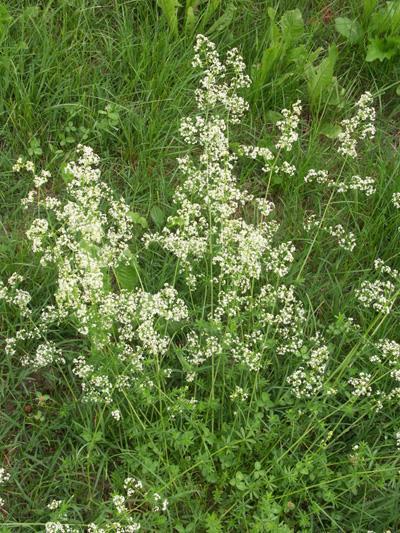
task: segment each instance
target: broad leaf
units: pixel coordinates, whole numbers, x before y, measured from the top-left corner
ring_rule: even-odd
[[[151,208],[150,213],[150,215],[153,221],[157,227],[161,227],[164,223],[165,219],[165,213],[159,206],[155,205]]]
[[[235,13],[237,8],[232,1],[227,6],[224,12],[212,25],[206,34],[214,34],[223,31],[230,26],[234,18]]]
[[[317,66],[309,65],[304,72],[307,80],[307,86],[312,106],[316,107],[322,102],[333,103],[332,96],[339,91],[336,78],[334,76],[334,69],[338,54],[336,45],[331,45],[328,51],[328,55]]]
[[[129,253],[129,262],[125,264],[120,264],[114,271],[116,279],[118,284],[121,289],[125,289],[131,291],[137,286],[139,282],[139,278],[135,259],[133,255]]]
[[[337,138],[340,133],[341,133],[342,129],[340,125],[329,123],[325,123],[321,125],[319,129],[319,133],[331,139],[333,139]]]
[[[335,19],[335,27],[338,32],[343,36],[351,43],[357,43],[362,39],[363,35],[362,29],[359,23],[346,17],[339,17]]]
[[[367,49],[366,62],[372,62],[376,60],[382,61],[391,59],[395,55],[400,52],[400,38],[380,38],[375,39],[371,39]]]
[[[298,9],[293,9],[295,10],[286,11],[282,16],[280,20],[280,24],[282,32],[282,37],[286,44],[292,43],[296,41],[302,37],[304,33],[304,23],[301,11]]]
[[[141,225],[144,229],[148,227],[148,224],[146,219],[142,216],[139,213],[130,211],[128,214],[129,218],[136,224],[137,224]]]
[[[163,13],[166,18],[169,28],[176,37],[178,34],[178,15],[177,13],[180,6],[178,0],[156,0]]]

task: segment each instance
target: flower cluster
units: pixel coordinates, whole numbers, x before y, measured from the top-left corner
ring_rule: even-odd
[[[93,522],[88,524],[82,529],[68,523],[68,503],[61,500],[54,499],[46,506],[52,513],[53,520],[46,523],[45,528],[46,533],[77,533],[80,531],[86,531],[89,533],[133,533],[142,529],[142,525],[138,520],[139,518],[144,520],[151,513],[166,513],[168,509],[168,500],[161,497],[159,493],[145,488],[144,483],[140,480],[133,477],[127,477],[123,483],[124,490],[123,494],[114,494],[111,499],[110,517],[109,515],[106,520],[104,516],[99,517],[98,523]]]
[[[202,35],[198,35],[195,44],[195,55],[192,64],[194,68],[202,69],[203,75],[199,86],[195,92],[196,101],[199,109],[217,110],[220,106],[228,113],[230,122],[234,123],[238,123],[242,115],[248,108],[248,104],[242,97],[237,94],[238,89],[249,87],[251,82],[249,77],[245,73],[245,65],[241,56],[236,48],[231,49],[227,54],[225,63],[221,63],[215,44]]]
[[[388,275],[391,279],[379,279],[372,281],[366,280],[362,282],[360,287],[356,289],[355,294],[360,303],[365,307],[371,307],[376,311],[385,314],[389,314],[393,306],[398,293],[398,289],[400,280],[400,274],[397,270],[385,265],[383,261],[379,259],[375,261],[374,267],[380,273]]]
[[[31,314],[31,310],[29,309],[28,305],[31,299],[31,295],[26,291],[18,288],[18,284],[22,283],[24,280],[22,276],[16,273],[14,273],[8,280],[6,286],[0,281],[0,301],[3,300],[8,304],[12,304],[16,306],[23,317],[29,316]]]
[[[310,169],[305,176],[303,180],[307,183],[311,183],[314,182],[326,186],[339,193],[344,193],[350,190],[364,192],[366,196],[370,196],[376,192],[375,181],[371,176],[361,177],[355,174],[346,180],[339,181],[330,176],[328,170],[320,170]]]
[[[247,391],[245,391],[242,387],[238,386],[235,386],[235,390],[231,393],[230,398],[232,401],[236,401],[243,402],[247,400],[249,395]]]
[[[353,158],[357,157],[357,150],[356,150],[358,142],[367,138],[372,139],[376,133],[375,122],[376,114],[375,110],[372,106],[372,96],[369,92],[365,92],[360,98],[356,105],[357,110],[355,115],[350,119],[346,119],[341,122],[343,130],[339,135],[338,138],[340,145],[338,149],[340,154]]]
[[[84,400],[112,404],[114,393],[129,388],[136,379],[144,385],[143,362],[146,358],[165,354],[171,340],[159,332],[159,322],[178,321],[187,317],[186,305],[177,296],[176,290],[167,285],[156,294],[150,294],[141,289],[133,291],[122,290],[113,292],[111,272],[131,259],[128,246],[132,236],[132,223],[128,205],[122,199],[115,199],[110,188],[101,180],[98,157],[89,146],[77,146],[78,160],[69,162],[65,170],[67,198],[63,201],[33,192],[27,198],[36,198],[38,207],[46,212],[46,218],[36,218],[27,232],[34,252],[41,253],[41,266],[55,265],[57,274],[57,285],[53,303],[43,308],[40,313],[18,330],[15,336],[6,340],[6,352],[14,356],[20,343],[37,341],[36,348],[28,347],[21,359],[22,364],[34,370],[57,363],[65,364],[65,357],[57,346],[49,337],[52,325],[65,321],[72,322],[79,333],[90,341],[88,356],[80,355],[75,358],[73,371],[82,381]],[[15,273],[6,284],[0,284],[0,298],[17,306],[22,316],[33,315],[28,306],[30,295],[16,286],[24,280]],[[27,169],[34,173],[34,166],[19,160],[14,167],[16,171]],[[119,409],[113,409],[113,417],[118,420],[121,416]],[[42,173],[38,176],[50,177],[48,173]]]
[[[0,467],[0,485],[2,485],[6,483],[10,480],[10,473],[6,471],[7,470],[3,467]],[[5,506],[5,502],[4,500],[1,496],[0,499],[0,508]]]
[[[323,344],[321,336],[318,334],[312,340],[315,346],[309,351],[304,349],[302,354],[304,362],[301,366],[288,377],[287,381],[292,387],[294,395],[298,398],[309,398],[321,391],[323,387],[325,374],[329,358],[329,350],[327,346]]]
[[[371,378],[371,374],[362,372],[356,377],[350,378],[348,382],[353,388],[353,394],[358,397],[371,396],[372,392],[372,388],[370,384]]]
[[[294,287],[283,282],[294,259],[295,248],[291,242],[279,242],[276,237],[280,225],[273,218],[274,204],[266,198],[256,198],[238,186],[234,171],[237,155],[262,160],[264,172],[280,172],[292,175],[297,169],[287,161],[277,164],[277,157],[281,151],[290,152],[297,138],[301,109],[300,100],[289,110],[283,110],[283,119],[276,124],[281,134],[274,148],[279,151],[276,157],[269,148],[245,145],[241,145],[236,153],[229,147],[228,124],[238,122],[239,113],[232,114],[231,106],[225,103],[231,100],[243,102],[230,92],[229,97],[225,96],[228,87],[237,89],[246,85],[234,79],[243,72],[243,64],[235,50],[235,57],[238,63],[231,82],[227,83],[228,66],[232,66],[229,55],[225,66],[221,61],[213,45],[204,36],[198,36],[196,50],[202,50],[202,59],[197,55],[194,64],[207,69],[197,94],[198,112],[195,117],[183,118],[180,130],[185,143],[200,148],[191,156],[187,155],[177,160],[179,168],[184,177],[175,194],[176,214],[168,218],[166,227],[159,233],[145,235],[146,246],[155,241],[177,257],[180,270],[191,288],[195,289],[203,278],[201,272],[207,268],[211,274],[209,282],[212,286],[213,301],[207,318],[214,330],[187,333],[186,357],[187,367],[186,377],[188,384],[193,382],[202,365],[209,361],[231,360],[253,372],[258,372],[268,365],[272,347],[281,356],[298,353],[299,349],[305,349],[305,309],[296,297]],[[298,395],[301,387],[310,395],[321,388],[328,352],[318,333],[310,344],[310,357],[306,364],[307,370],[299,369],[297,382],[294,375],[292,381]],[[253,326],[241,328],[240,333],[229,327],[241,313],[250,313],[254,318]],[[242,215],[248,205],[257,206],[256,223],[251,223]],[[303,379],[299,385],[301,371]]]
[[[31,241],[33,250],[42,254],[41,265],[54,264],[58,271],[58,285],[55,296],[59,310],[63,314],[75,315],[81,334],[88,334],[89,326],[93,321],[91,314],[92,305],[102,298],[107,280],[107,273],[110,267],[116,267],[125,261],[132,232],[132,222],[129,215],[129,206],[122,200],[114,200],[111,189],[101,180],[101,173],[99,167],[99,158],[90,147],[79,145],[77,149],[78,159],[67,164],[65,174],[67,181],[67,200],[62,202],[52,197],[37,198],[38,206],[47,214],[46,218],[36,218],[27,232],[27,237]]]
[[[351,251],[355,248],[356,244],[356,240],[354,234],[351,232],[346,232],[346,231],[341,224],[336,225],[328,227],[328,231],[330,235],[336,238],[338,243],[339,247],[343,248],[344,250]]]
[[[300,115],[302,110],[301,101],[297,100],[292,106],[292,110],[286,109],[282,110],[283,119],[278,121],[276,125],[279,130],[281,134],[279,139],[276,144],[276,148],[282,150],[287,151],[291,151],[294,143],[298,140],[298,132],[297,130],[299,125]]]
[[[168,500],[162,497],[156,492],[152,492],[144,489],[144,484],[139,480],[133,477],[127,477],[124,482],[124,490],[125,494],[115,494],[112,498],[112,502],[116,512],[118,521],[99,525],[92,523],[88,525],[88,533],[111,533],[115,532],[122,533],[133,533],[141,529],[141,525],[132,514],[138,511],[144,512],[144,506],[150,506],[152,512],[157,513],[162,512],[166,512],[168,508]]]

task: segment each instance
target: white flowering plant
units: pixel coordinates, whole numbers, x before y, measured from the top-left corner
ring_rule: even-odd
[[[378,209],[383,185],[375,168],[362,165],[363,152],[373,148],[377,130],[373,95],[367,91],[360,96],[349,119],[341,119],[336,139],[315,142],[305,103],[296,94],[258,142],[253,128],[246,123],[252,82],[238,48],[230,49],[223,60],[215,43],[198,34],[191,66],[200,74],[191,109],[180,121],[177,171],[165,221],[152,225],[127,201],[117,195],[100,169],[105,165],[91,147],[79,144],[73,157],[58,171],[36,170],[36,163],[19,157],[13,171],[34,185],[22,202],[26,218],[33,219],[25,229],[34,265],[51,279],[46,296],[32,287],[26,267],[0,281],[0,300],[5,318],[4,353],[10,367],[23,369],[15,388],[37,393],[35,403],[23,400],[24,423],[40,437],[47,426],[56,436],[41,443],[58,474],[59,491],[37,489],[29,479],[19,479],[12,467],[3,468],[0,507],[7,528],[19,524],[12,498],[24,483],[31,484],[23,498],[42,503],[19,513],[25,521],[46,532],[221,531],[350,531],[377,525],[378,518],[363,508],[397,491],[399,470],[397,405],[400,393],[400,342],[396,328],[400,279],[395,256],[366,254],[362,261],[363,228]],[[389,211],[397,228],[400,191],[390,191]],[[33,479],[47,466],[32,452]],[[287,189],[296,190],[296,205],[285,206]],[[54,398],[59,385],[67,399],[59,406]],[[331,290],[344,271],[343,293]],[[59,454],[53,444],[63,438],[67,452]],[[287,222],[289,210],[295,211],[291,224]],[[53,182],[58,182],[59,194],[54,194]],[[396,523],[390,515],[384,527]],[[361,515],[348,511],[350,503]]]

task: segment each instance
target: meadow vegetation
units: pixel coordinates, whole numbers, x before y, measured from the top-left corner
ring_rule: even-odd
[[[400,292],[400,167],[398,122],[400,110],[400,3],[374,0],[272,0],[185,0],[11,0],[0,3],[0,169],[0,319],[1,381],[0,531],[119,533],[143,532],[393,532],[400,530],[400,344],[398,307]]]

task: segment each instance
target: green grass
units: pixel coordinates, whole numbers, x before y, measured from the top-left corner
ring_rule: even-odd
[[[400,428],[398,409],[374,413],[367,402],[335,399],[294,400],[285,379],[289,370],[274,356],[271,366],[259,377],[258,392],[249,406],[235,414],[231,405],[218,398],[173,419],[162,400],[129,395],[120,402],[123,419],[118,425],[105,408],[82,403],[79,383],[68,365],[33,372],[20,366],[19,357],[3,355],[3,340],[20,326],[18,315],[4,305],[0,310],[1,387],[0,461],[12,477],[0,490],[5,501],[0,531],[44,531],[44,523],[55,516],[46,506],[54,498],[69,501],[68,520],[84,530],[82,525],[110,517],[112,493],[120,492],[125,476],[134,475],[171,501],[167,515],[143,515],[143,531],[209,532],[230,531],[379,532],[400,530],[400,458],[394,435]],[[160,208],[164,219],[173,213],[172,196],[180,177],[176,170],[176,156],[183,154],[178,132],[180,119],[194,110],[193,91],[198,80],[191,66],[194,35],[171,35],[161,12],[151,0],[51,0],[40,2],[13,0],[3,2],[12,18],[0,29],[0,280],[16,271],[23,275],[36,305],[50,301],[54,291],[55,271],[41,268],[24,235],[36,213],[23,210],[19,202],[31,188],[30,181],[11,172],[12,164],[22,154],[54,174],[47,192],[62,195],[65,185],[58,169],[71,158],[77,143],[89,144],[102,158],[103,179],[156,229],[159,224],[153,206]],[[297,247],[296,260],[289,275],[309,313],[311,335],[313,323],[326,329],[340,313],[356,319],[367,336],[378,326],[377,336],[399,340],[397,307],[385,318],[360,307],[353,290],[370,275],[374,259],[381,257],[394,268],[399,267],[399,216],[391,204],[392,193],[400,190],[399,121],[400,101],[395,89],[400,82],[400,60],[366,63],[362,49],[349,46],[334,30],[334,16],[359,16],[359,1],[273,0],[279,14],[299,7],[305,20],[305,34],[300,42],[310,51],[322,48],[319,62],[332,42],[337,44],[339,52],[334,74],[343,90],[338,104],[311,107],[303,70],[280,59],[259,90],[248,89],[250,110],[234,137],[235,142],[268,144],[274,136],[271,114],[301,98],[305,108],[300,142],[293,152],[293,161],[302,160],[296,176],[272,184],[271,195],[277,206],[283,239],[292,239]],[[357,248],[350,254],[336,248],[331,237],[322,231],[308,256],[310,240],[301,227],[306,210],[322,215],[329,195],[323,188],[304,184],[303,178],[309,168],[328,168],[338,173],[338,158],[332,155],[333,141],[319,133],[324,122],[338,122],[351,113],[353,103],[365,89],[373,93],[377,110],[377,137],[351,169],[353,174],[375,176],[378,190],[372,198],[354,194],[335,200],[325,214],[330,224],[348,223],[357,235]],[[221,52],[238,45],[249,69],[260,61],[270,25],[264,0],[238,0],[233,22],[226,29],[211,36]],[[175,262],[158,249],[143,250],[142,231],[138,226],[133,245],[142,282],[147,291],[155,292],[174,276]],[[356,368],[369,367],[361,333],[348,338],[340,332],[332,337],[334,355],[329,366],[341,376],[349,362]],[[265,191],[265,179],[254,162],[239,162],[241,184],[261,196]],[[53,332],[57,343],[71,357],[82,349],[82,339],[69,327]],[[360,445],[360,459],[352,460],[348,452],[355,443]],[[180,381],[168,402],[178,403]],[[192,318],[203,304],[200,300],[191,308]],[[177,288],[185,292],[183,281],[178,277]],[[209,384],[205,379],[199,386],[208,392]]]

